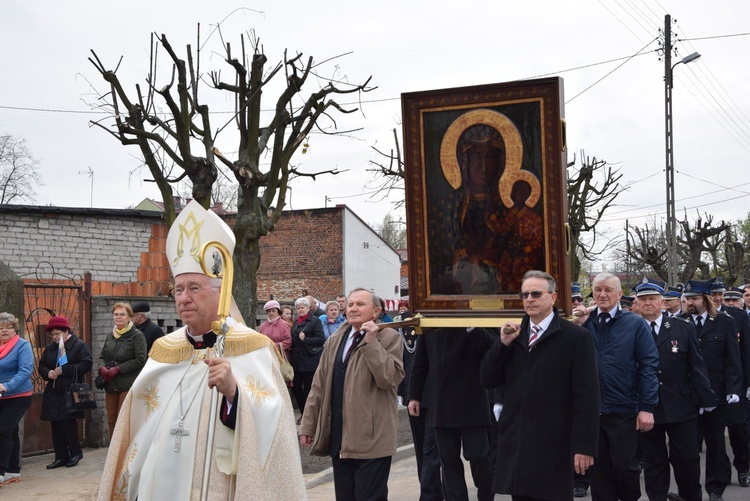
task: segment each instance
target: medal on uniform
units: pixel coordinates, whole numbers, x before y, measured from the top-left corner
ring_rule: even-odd
[[[678,343],[676,340],[672,340],[672,352],[674,353],[678,353]]]

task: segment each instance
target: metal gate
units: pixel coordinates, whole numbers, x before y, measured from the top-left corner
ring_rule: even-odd
[[[47,453],[53,450],[50,424],[40,420],[43,393],[45,382],[38,373],[39,358],[50,341],[45,329],[51,316],[61,315],[67,318],[73,332],[91,349],[92,340],[91,331],[91,275],[87,272],[84,277],[77,275],[70,277],[58,274],[50,263],[44,262],[39,264],[33,278],[24,278],[24,325],[25,338],[31,343],[34,359],[34,370],[31,378],[33,386],[32,404],[24,417],[23,447],[22,457]],[[84,420],[79,421],[79,433],[82,440],[82,445],[86,445],[91,414],[87,411]],[[85,380],[90,383],[90,373]]]

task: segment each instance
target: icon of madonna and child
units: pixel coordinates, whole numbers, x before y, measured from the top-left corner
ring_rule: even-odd
[[[521,277],[529,269],[545,269],[544,191],[542,186],[544,165],[540,102],[532,100],[476,109],[445,109],[423,112],[426,203],[426,218],[429,260],[429,278],[431,295],[515,295],[520,291]]]

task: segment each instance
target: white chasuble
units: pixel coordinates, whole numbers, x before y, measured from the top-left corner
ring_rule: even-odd
[[[207,383],[208,367],[203,360],[212,350],[195,350],[186,340],[183,328],[158,340],[151,352],[149,360],[126,397],[110,446],[98,498],[133,501],[166,500],[177,501],[199,499],[204,468],[211,396]],[[211,464],[209,499],[226,500],[232,483],[236,499],[306,499],[293,412],[286,387],[280,372],[277,352],[269,338],[238,324],[227,334],[224,357],[230,360],[239,391],[236,427],[232,430],[223,425],[217,415]]]

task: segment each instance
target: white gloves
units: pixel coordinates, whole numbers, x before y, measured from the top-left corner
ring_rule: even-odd
[[[726,399],[728,404],[734,404],[739,402],[739,396],[736,394],[729,394],[731,395],[727,395]]]
[[[710,412],[716,409],[716,407],[707,407],[703,408],[700,408],[698,413],[702,415],[705,412]]]
[[[748,387],[746,393],[746,399],[750,400],[750,387]]]
[[[493,413],[496,420],[498,422],[503,409],[503,404],[494,404],[493,407]]]

